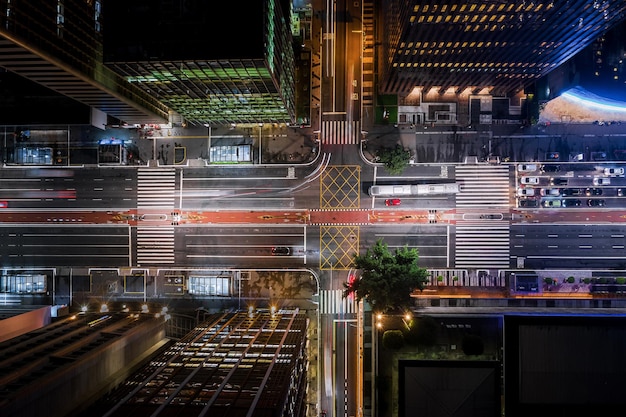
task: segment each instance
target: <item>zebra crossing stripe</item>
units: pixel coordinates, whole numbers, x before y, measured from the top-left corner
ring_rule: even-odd
[[[322,143],[329,144],[357,144],[360,142],[361,132],[360,121],[354,121],[350,122],[339,120],[327,120],[322,122],[321,137]]]
[[[321,314],[353,314],[358,312],[358,307],[356,301],[352,298],[343,298],[343,290],[338,290],[320,290],[320,304],[319,306]]]
[[[463,184],[463,191],[456,196],[456,208],[457,212],[463,220],[457,220],[455,230],[454,264],[456,268],[493,267],[506,268],[510,266],[510,223],[503,216],[502,220],[480,219],[477,215],[508,212],[510,204],[510,170],[509,166],[489,165],[474,165],[472,166],[457,166],[455,170],[457,180]],[[466,220],[464,214],[472,217]]]
[[[174,209],[176,200],[176,188],[175,177],[176,173],[175,169],[169,168],[158,169],[148,168],[144,168],[138,170],[137,201],[137,205],[138,209],[145,208],[159,208]]]

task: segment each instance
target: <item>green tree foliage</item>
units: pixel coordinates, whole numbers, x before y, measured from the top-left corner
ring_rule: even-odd
[[[398,330],[388,330],[384,332],[382,341],[385,348],[390,349],[396,350],[401,349],[404,345],[404,337],[402,331]]]
[[[399,175],[408,167],[411,156],[410,152],[404,149],[399,144],[394,148],[383,148],[377,152],[377,156],[379,157],[379,161],[384,164],[388,172],[393,175]]]
[[[393,254],[389,251],[388,246],[379,239],[374,246],[368,249],[364,255],[355,255],[353,265],[357,269],[361,271],[361,275],[347,283],[344,283],[344,297],[354,295],[357,301],[364,299],[372,306],[373,311],[379,312],[394,311],[405,311],[413,305],[411,294],[416,289],[422,290],[427,280],[427,270],[418,266],[418,253],[416,249],[405,247],[397,249]]]

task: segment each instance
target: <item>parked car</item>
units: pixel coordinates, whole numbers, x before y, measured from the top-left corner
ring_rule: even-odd
[[[566,178],[551,178],[550,181],[550,185],[555,185],[560,186],[567,185],[568,183],[568,179]]]
[[[548,208],[557,208],[562,206],[562,201],[558,199],[547,199],[542,201],[542,206]]]
[[[0,208],[7,208],[8,206],[8,202],[6,201],[0,201]]]
[[[282,246],[278,247],[273,247],[271,253],[272,251],[272,255],[282,255],[284,256],[289,255],[291,254],[291,250],[289,247],[285,247]]]
[[[581,200],[577,199],[565,199],[563,200],[562,201],[562,206],[565,207],[578,207],[582,205],[582,204]]]
[[[532,172],[537,170],[538,168],[539,167],[535,164],[521,164],[517,166],[518,168],[518,172]]]
[[[397,206],[401,204],[401,199],[395,198],[393,199],[386,199],[385,201],[385,205],[388,206]]]
[[[528,208],[533,208],[538,207],[539,203],[538,200],[534,199],[522,199],[520,200],[519,201],[519,207]]]
[[[560,196],[561,194],[561,190],[557,188],[543,188],[540,190],[540,194],[544,196]]]
[[[562,190],[562,195],[565,196],[581,196],[585,194],[585,190],[574,188],[567,188]]]
[[[605,206],[605,200],[601,199],[591,199],[587,200],[587,205],[591,207],[601,207]]]
[[[522,177],[520,180],[521,183],[527,185],[534,185],[539,184],[539,177]]]
[[[611,167],[609,168],[605,168],[604,170],[604,174],[608,176],[619,176],[624,175],[624,168],[620,167]]]
[[[610,178],[599,177],[595,177],[593,180],[593,184],[594,186],[609,185],[610,183]]]
[[[560,165],[543,165],[541,169],[542,172],[552,172],[550,173],[559,172],[560,170]]]
[[[518,188],[517,193],[517,195],[521,197],[525,197],[534,196],[535,194],[535,189],[533,188]]]
[[[588,196],[598,196],[603,194],[603,193],[602,189],[596,188],[587,188],[585,191],[585,195]]]

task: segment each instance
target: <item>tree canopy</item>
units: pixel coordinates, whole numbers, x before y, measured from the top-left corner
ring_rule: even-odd
[[[385,165],[385,167],[390,174],[395,175],[400,174],[408,167],[411,156],[410,152],[406,150],[400,145],[397,145],[393,148],[384,148],[378,151],[379,161]]]
[[[418,266],[418,252],[415,248],[410,249],[406,246],[395,250],[395,254],[390,252],[387,245],[379,239],[373,247],[369,248],[364,255],[354,255],[353,266],[361,272],[360,276],[344,284],[344,297],[354,294],[357,301],[364,299],[371,305],[373,310],[381,312],[406,310],[411,307],[412,303],[411,293],[417,289],[422,290],[427,279],[427,270]]]

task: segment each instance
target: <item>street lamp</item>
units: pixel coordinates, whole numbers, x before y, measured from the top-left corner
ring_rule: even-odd
[[[259,128],[259,166],[262,162],[262,129],[264,125],[263,123],[260,123],[258,124]]]

